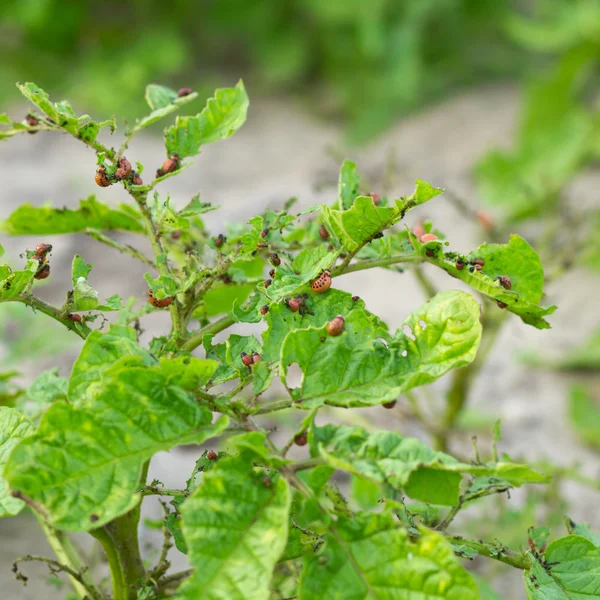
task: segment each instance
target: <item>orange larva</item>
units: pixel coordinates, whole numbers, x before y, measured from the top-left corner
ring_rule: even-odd
[[[512,288],[512,283],[509,277],[507,276],[497,276],[496,279],[504,289],[509,290]]]
[[[438,238],[435,234],[427,233],[419,237],[419,241],[424,244],[431,241],[435,241],[439,239]]]
[[[74,322],[81,323],[82,323],[82,319],[81,315],[74,313],[69,313],[67,316],[68,319]]]
[[[308,432],[304,431],[303,432],[295,436],[294,441],[295,444],[299,446],[304,446],[306,445],[308,440],[307,437],[307,433]]]
[[[134,171],[132,174],[131,183],[134,185],[143,185],[143,181],[138,173]]]
[[[372,192],[371,191],[370,196],[372,199],[375,206],[378,206],[380,203],[380,198],[379,194]]]
[[[104,165],[99,165],[96,170],[95,181],[98,186],[103,187],[107,187],[111,185],[111,182],[107,174]]]
[[[218,458],[218,454],[215,451],[211,450],[207,453],[207,459],[210,460],[215,460]]]
[[[114,175],[117,181],[125,180],[129,179],[132,172],[132,168],[131,164],[126,157],[123,156],[119,159],[117,164],[117,168]]]
[[[312,281],[310,286],[312,291],[316,293],[324,293],[330,288],[332,281],[331,275],[329,270],[324,270],[319,277]]]
[[[397,401],[395,400],[388,402],[382,404],[383,407],[387,409],[393,409],[396,405]]]
[[[44,258],[48,253],[52,251],[53,247],[51,244],[48,244],[42,243],[37,245],[34,251],[35,257],[40,258]]]
[[[345,322],[344,318],[340,315],[335,317],[328,323],[327,328],[328,334],[331,336],[339,336],[344,330],[345,326]]]
[[[253,363],[253,357],[244,352],[241,352],[241,358],[242,362],[245,366],[250,367]]]
[[[269,305],[264,305],[260,308],[260,312],[262,315],[266,315],[269,311]]]
[[[508,305],[505,303],[499,300],[497,300],[497,304],[499,307],[499,308],[503,309],[507,308]]]
[[[193,93],[193,92],[192,88],[186,87],[182,88],[180,88],[177,93],[177,97],[181,98],[189,95]]]
[[[156,298],[151,290],[148,290],[148,302],[153,306],[159,308],[164,308],[169,306],[174,300],[174,296],[172,296],[161,299]]]
[[[40,262],[40,266],[34,277],[37,280],[42,280],[48,278],[50,274],[50,265],[46,262],[44,263]]]
[[[173,153],[169,158],[164,161],[161,168],[157,170],[156,175],[156,179],[170,173],[174,172],[179,166],[179,153]]]
[[[253,352],[252,358],[252,362],[255,364],[261,361],[262,360],[262,356],[258,353],[257,352]]]
[[[319,234],[322,240],[323,239],[324,240],[329,238],[329,234],[325,226],[325,225],[322,224],[319,229]]]

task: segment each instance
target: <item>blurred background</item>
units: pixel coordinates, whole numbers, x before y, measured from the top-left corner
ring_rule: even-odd
[[[548,277],[546,304],[558,304],[550,332],[534,330],[513,317],[507,318],[488,360],[469,391],[467,408],[457,423],[451,448],[464,452],[474,432],[487,445],[492,424],[501,417],[504,436],[502,451],[546,466],[559,475],[552,486],[514,493],[512,499],[494,498],[457,526],[478,538],[493,539],[501,530],[503,543],[524,548],[529,525],[551,525],[558,536],[564,534],[563,516],[600,527],[597,505],[600,498],[600,317],[597,310],[600,293],[600,107],[598,103],[600,52],[600,0],[192,0],[105,2],[57,0],[4,0],[0,4],[0,106],[13,120],[23,119],[28,108],[14,81],[34,81],[56,100],[68,97],[78,114],[88,112],[98,120],[116,116],[130,121],[147,113],[143,90],[149,82],[194,89],[203,96],[189,110],[197,112],[216,87],[232,85],[242,76],[252,101],[248,122],[231,140],[205,149],[192,168],[158,186],[181,207],[195,194],[224,208],[206,215],[205,225],[217,234],[226,222],[244,220],[295,195],[301,207],[334,200],[338,167],[344,157],[354,160],[372,192],[397,196],[412,192],[412,182],[419,177],[448,190],[410,219],[410,224],[428,217],[456,251],[467,252],[483,241],[505,242],[511,232],[522,234],[540,253]],[[94,192],[107,203],[127,200],[123,189],[98,190],[94,183],[95,155],[71,138],[44,132],[0,142],[0,220],[24,202],[70,206]],[[51,321],[13,304],[0,306],[0,404],[40,391],[27,387],[41,370],[57,366],[66,377],[81,345]],[[54,244],[53,277],[38,289],[42,299],[60,305],[70,284],[70,262],[75,252],[96,265],[89,278],[101,295],[144,296],[144,267],[82,235],[43,240]],[[437,289],[457,288],[457,283],[426,268],[421,272],[364,271],[340,278],[339,287],[360,294],[369,308],[395,328],[424,300],[423,276]],[[35,599],[45,592],[46,570],[27,567],[32,576],[26,589],[9,572],[13,560],[46,544],[26,515],[0,522],[0,588],[7,599]],[[426,438],[428,433],[399,409],[328,412],[329,418],[373,427],[386,426]],[[179,449],[156,457],[151,475],[175,488],[188,476],[199,450]],[[470,566],[477,574],[491,568],[494,590],[485,590],[485,599],[525,599],[519,572],[475,560]],[[134,140],[127,155],[151,171],[162,163],[164,152],[161,123]],[[9,264],[20,264],[19,254],[41,240],[0,236]],[[144,319],[145,340],[164,332],[168,317],[156,313]],[[423,400],[435,414],[450,383],[445,377]],[[161,534],[147,528],[149,549]],[[282,439],[292,422],[277,421]],[[160,518],[160,507],[149,508],[148,517]],[[249,325],[243,332],[261,332]]]

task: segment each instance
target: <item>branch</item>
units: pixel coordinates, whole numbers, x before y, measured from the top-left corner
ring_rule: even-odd
[[[204,336],[218,333],[231,326],[235,323],[234,319],[229,315],[227,315],[210,324],[193,334],[187,342],[182,346],[182,350],[186,352],[191,352],[196,348],[202,344]]]
[[[505,547],[468,540],[465,540],[458,536],[456,537],[446,537],[450,542],[459,545],[464,545],[475,551],[479,554],[496,560],[513,567],[523,570],[529,570],[532,565],[531,558],[526,554],[518,554]]]
[[[60,572],[65,572],[82,586],[92,599],[97,600],[102,600],[102,596],[95,587],[90,586],[83,576],[83,572],[78,572],[67,565],[46,557],[34,555],[26,555],[16,559],[12,569],[18,579],[26,583],[28,578],[19,572],[18,565],[21,562],[29,562],[33,561],[42,562],[48,565],[51,573],[56,574]]]
[[[400,263],[416,263],[425,262],[424,258],[416,254],[410,254],[408,255],[400,255],[383,259],[372,259],[363,261],[350,265],[345,262],[331,270],[332,277],[377,267],[383,267]]]
[[[290,399],[284,399],[265,404],[259,407],[252,413],[256,415],[265,414],[282,410],[289,408],[293,406],[293,401]]]
[[[157,268],[155,263],[135,248],[127,244],[121,244],[117,241],[103,234],[98,230],[91,228],[87,228],[85,231],[86,234],[100,242],[105,244],[117,250],[122,253],[130,255],[138,260],[154,269]]]
[[[183,571],[166,576],[161,579],[158,584],[159,589],[164,589],[174,584],[178,584],[192,575],[194,571],[192,568],[187,570]]]
[[[84,340],[92,331],[87,325],[76,323],[67,318],[66,313],[58,308],[52,306],[30,293],[23,293],[23,294],[0,302],[7,302],[12,301],[21,303],[31,307],[34,311],[38,311],[52,318],[62,324],[68,329],[76,334]]]

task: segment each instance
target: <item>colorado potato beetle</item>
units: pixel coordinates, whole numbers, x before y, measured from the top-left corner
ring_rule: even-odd
[[[496,279],[504,289],[509,290],[512,288],[512,283],[509,277],[507,276],[497,276]]]
[[[267,228],[266,228],[262,230],[260,234],[261,238],[263,238],[263,239],[267,237],[269,233],[269,229]]]
[[[294,298],[285,298],[284,301],[287,307],[294,313],[298,312],[304,304],[304,299],[300,296]]]
[[[264,281],[264,287],[267,288],[272,284],[272,280],[270,279],[268,279]]]
[[[68,319],[74,322],[81,323],[82,323],[82,319],[81,315],[74,313],[69,313],[67,316]]]
[[[503,309],[507,308],[508,304],[505,303],[499,300],[497,300],[497,304],[499,307],[499,308]]]
[[[372,192],[369,194],[372,199],[375,206],[378,206],[380,203],[380,198],[379,194]]]
[[[153,306],[157,308],[164,308],[169,306],[173,301],[175,297],[171,296],[161,299],[156,298],[152,290],[148,290],[148,302]]]
[[[430,233],[426,233],[421,236],[420,235],[419,241],[423,244],[428,243],[426,242],[434,241],[438,240],[438,237],[434,234]]]
[[[39,244],[35,247],[34,254],[36,258],[42,258],[46,257],[47,254],[52,251],[53,247],[51,244],[48,244],[43,243]]]
[[[253,363],[253,357],[244,352],[241,352],[241,358],[242,362],[245,366],[250,367]]]
[[[212,461],[217,459],[218,456],[216,452],[212,450],[211,450],[206,454],[207,459]]]
[[[35,127],[39,125],[39,121],[35,116],[31,114],[27,114],[25,118],[26,124],[30,127]],[[30,131],[27,133],[33,134],[37,133],[37,131]]]
[[[106,172],[106,168],[102,165],[99,165],[96,170],[95,181],[98,186],[103,187],[107,187],[111,185],[111,182]]]
[[[345,322],[344,318],[340,315],[338,315],[329,322],[327,326],[327,331],[330,336],[339,336],[344,330],[345,326]]]
[[[268,257],[272,265],[277,267],[281,264],[281,260],[277,253],[273,253],[268,256]]]
[[[174,172],[179,166],[179,153],[173,153],[169,158],[164,161],[162,167],[156,171],[156,179],[170,173]]]
[[[356,295],[355,296],[351,296],[353,297],[351,298],[353,302],[356,302],[360,300],[360,297]]]
[[[479,265],[483,267],[485,264],[485,260],[480,258],[475,258],[477,259],[473,259],[469,262],[474,265]]]
[[[214,242],[216,247],[219,248],[223,246],[226,241],[226,237],[222,234],[220,234],[215,238]]]
[[[274,279],[276,274],[275,269],[271,269],[269,272],[269,277],[272,279]]]
[[[266,315],[269,311],[269,305],[264,305],[260,308],[260,312],[262,315]]]
[[[133,171],[132,174],[131,183],[134,185],[143,185],[143,181],[140,176],[137,172]]]
[[[193,92],[192,88],[186,87],[182,88],[180,88],[177,93],[177,97],[181,98],[189,95],[193,93]]]
[[[320,228],[319,229],[319,234],[320,238],[324,240],[329,238],[329,234],[324,224],[321,224]]]
[[[463,261],[459,259],[456,263],[456,269],[459,270],[463,270],[465,266],[464,262]]]
[[[397,401],[395,399],[394,401],[383,403],[382,406],[387,409],[393,409],[396,405]]]
[[[252,358],[252,362],[255,364],[261,361],[262,360],[262,356],[258,353],[257,352],[253,352]]]
[[[324,293],[330,288],[332,281],[331,275],[329,270],[324,270],[321,275],[311,282],[310,286],[312,291],[316,293]]]

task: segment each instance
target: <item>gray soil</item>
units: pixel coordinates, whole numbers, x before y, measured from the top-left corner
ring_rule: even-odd
[[[341,148],[341,133],[335,126],[313,120],[292,104],[272,101],[254,102],[247,125],[229,141],[208,147],[190,169],[160,185],[161,195],[169,193],[178,207],[199,191],[203,200],[222,205],[222,210],[206,214],[206,225],[218,234],[221,221],[247,220],[266,206],[276,207],[292,196],[298,196],[301,206],[333,200],[338,165],[329,148]],[[511,317],[471,395],[470,406],[493,419],[502,418],[504,438],[501,449],[512,456],[548,460],[564,467],[580,462],[583,473],[598,475],[598,456],[584,448],[567,422],[566,397],[571,380],[562,375],[528,369],[518,363],[517,352],[526,348],[556,355],[581,341],[600,321],[594,300],[600,292],[600,281],[581,271],[574,271],[548,290],[547,303],[557,304],[560,310],[551,318],[553,330],[539,331]],[[448,189],[475,206],[477,200],[471,176],[472,165],[489,147],[509,145],[514,127],[518,97],[512,89],[488,88],[468,93],[403,121],[372,145],[340,154],[356,160],[377,192],[382,188],[384,166],[394,157],[395,172],[388,191],[395,196],[411,192],[416,177]],[[75,206],[80,198],[96,193],[105,202],[128,201],[122,188],[99,190],[94,183],[95,156],[70,137],[42,134],[17,138],[0,146],[0,219],[24,202],[40,205],[50,199],[57,206]],[[145,294],[144,266],[82,235],[43,239],[55,245],[52,260],[52,278],[37,291],[42,298],[59,305],[70,283],[70,262],[75,252],[96,265],[90,279],[103,296]],[[30,553],[52,555],[32,518],[26,514],[0,522],[0,597],[12,600],[63,597],[64,592],[45,588],[46,570],[32,563],[25,567],[30,579],[26,588],[14,579],[10,568],[15,557]],[[425,299],[412,274],[375,270],[348,275],[335,282],[341,288],[361,295],[370,310],[385,319],[393,330]],[[427,216],[445,232],[454,249],[466,252],[481,242],[477,229],[441,196],[407,219],[410,223]],[[181,487],[200,451],[187,448],[159,454],[152,462],[150,476],[160,479],[168,487]],[[597,493],[571,483],[563,487],[570,517],[600,527]],[[366,411],[331,411],[325,418],[346,420],[358,417],[375,426],[395,428],[416,435],[424,435],[397,413],[377,408]],[[158,138],[144,137],[135,140],[127,156],[145,164],[147,177],[160,164],[165,153]],[[501,573],[494,585],[502,598],[525,599],[519,572]],[[18,264],[18,254],[42,240],[30,238],[10,239],[0,236],[11,264]],[[77,342],[57,360],[54,356],[41,359],[43,369],[60,364],[62,375],[67,375],[79,346]],[[143,323],[147,339],[166,330],[167,314],[149,316]],[[438,272],[427,272],[440,289],[454,289],[458,283]],[[40,359],[18,365],[26,382],[40,369]],[[160,540],[159,533],[144,528],[143,538],[150,546]],[[160,518],[160,506],[151,504],[146,511],[149,517]],[[455,448],[466,449],[468,434],[455,440]],[[442,395],[447,378],[434,387],[434,395]],[[590,189],[591,176],[585,176],[580,189]],[[273,435],[286,440],[284,425]],[[48,326],[43,316],[35,316],[41,328]],[[512,502],[518,506],[523,494],[514,493]],[[176,567],[183,568],[186,562],[174,556]],[[0,340],[0,361],[7,342]],[[525,529],[520,543],[527,544]],[[12,114],[24,111],[20,106]]]

